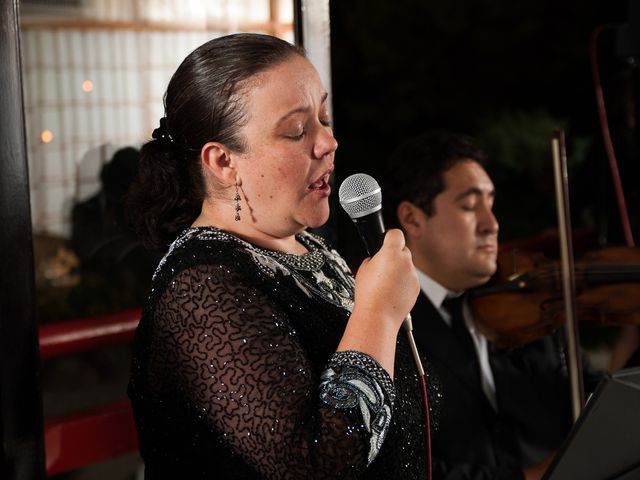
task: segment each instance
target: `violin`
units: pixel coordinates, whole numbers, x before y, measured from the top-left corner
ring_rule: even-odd
[[[562,277],[559,263],[539,255],[513,249],[498,253],[498,270],[488,285],[469,291],[470,304],[477,327],[489,340],[500,346],[519,346],[541,338],[553,332],[566,321],[562,288]],[[640,325],[640,247],[609,247],[588,253],[574,263],[576,315],[577,322],[589,322],[604,325]]]

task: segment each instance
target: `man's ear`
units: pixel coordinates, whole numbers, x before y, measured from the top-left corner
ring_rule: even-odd
[[[234,163],[231,158],[231,151],[223,144],[219,142],[208,142],[201,148],[201,161],[206,170],[221,182],[227,185],[234,185],[237,183],[238,173]]]
[[[396,214],[400,225],[407,236],[411,238],[419,238],[422,233],[422,218],[420,214],[422,213],[421,209],[411,202],[407,201],[401,201],[397,207]]]

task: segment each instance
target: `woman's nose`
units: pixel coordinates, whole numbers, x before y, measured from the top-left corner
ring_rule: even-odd
[[[337,141],[333,135],[331,128],[323,126],[324,127],[320,128],[314,146],[314,156],[319,159],[323,158],[327,155],[332,153],[336,151],[338,145]]]

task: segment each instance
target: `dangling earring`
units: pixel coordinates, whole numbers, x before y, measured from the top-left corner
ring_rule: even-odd
[[[236,212],[235,217],[235,221],[240,221],[241,219],[239,212],[241,211],[241,207],[240,202],[241,198],[239,192],[238,185],[236,182],[235,189],[235,195],[234,199],[236,203],[235,204],[235,210]]]

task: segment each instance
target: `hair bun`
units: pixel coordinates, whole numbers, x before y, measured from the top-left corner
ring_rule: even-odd
[[[173,139],[168,132],[167,125],[167,121],[166,117],[162,117],[159,122],[159,127],[155,129],[152,133],[152,138],[156,140],[162,141],[173,144]]]

